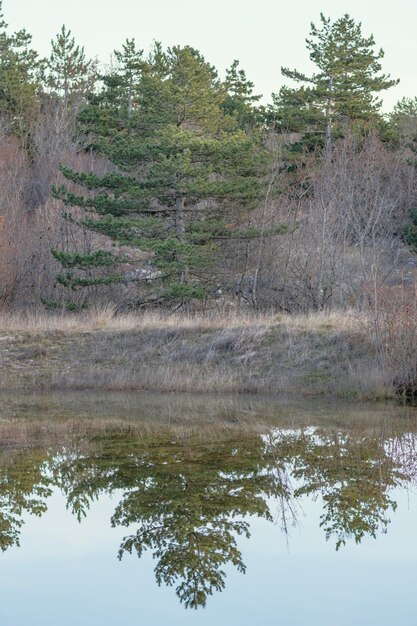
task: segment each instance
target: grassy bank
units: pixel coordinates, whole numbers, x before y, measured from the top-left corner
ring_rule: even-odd
[[[222,316],[166,316],[155,314],[117,316],[110,309],[93,312],[80,317],[36,315],[29,317],[3,315],[0,319],[0,389],[103,390],[150,390],[192,392],[280,393],[368,398],[390,397],[394,392],[391,378],[378,363],[374,346],[369,336],[367,319],[353,313],[322,313],[304,316],[289,316],[277,315],[252,317]]]

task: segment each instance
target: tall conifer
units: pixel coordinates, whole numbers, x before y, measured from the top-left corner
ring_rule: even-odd
[[[94,75],[95,65],[92,60],[87,59],[84,49],[77,44],[70,30],[63,25],[60,31],[51,42],[51,53],[47,63],[47,83],[50,90],[62,98],[67,103],[72,97],[76,97],[85,93],[92,84]]]
[[[354,123],[364,126],[375,123],[378,119],[381,102],[376,95],[397,84],[398,80],[391,79],[389,75],[381,73],[382,66],[380,62],[384,55],[383,49],[375,51],[375,41],[373,35],[363,36],[361,23],[357,23],[347,14],[333,22],[321,13],[319,28],[312,22],[309,36],[306,40],[307,48],[311,60],[318,69],[311,77],[296,70],[281,67],[282,75],[298,83],[299,87],[291,88],[286,86],[273,96],[274,104],[270,111],[277,126],[284,130],[301,132],[309,144],[323,143],[326,149],[326,154],[330,154],[334,134],[342,131],[346,125]]]
[[[219,240],[243,235],[239,230],[248,212],[257,204],[261,192],[262,176],[267,157],[258,134],[248,134],[238,129],[235,116],[227,115],[222,108],[226,92],[213,67],[194,48],[177,46],[164,51],[158,43],[146,60],[131,41],[116,56],[120,67],[104,80],[104,89],[81,114],[80,122],[90,135],[91,145],[107,156],[112,164],[112,171],[104,176],[75,172],[63,167],[63,176],[79,186],[80,192],[74,193],[64,186],[54,192],[69,207],[81,207],[88,212],[81,225],[110,238],[116,244],[139,249],[148,259],[127,275],[117,267],[121,260],[117,252],[107,251],[85,256],[53,251],[65,269],[58,281],[74,289],[100,282],[135,280],[141,285],[148,285],[148,295],[139,295],[138,301],[185,300],[192,298],[205,298],[218,280]],[[91,277],[91,271],[98,268],[101,277]]]

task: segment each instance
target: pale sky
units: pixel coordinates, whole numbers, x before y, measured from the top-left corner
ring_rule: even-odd
[[[33,36],[33,46],[43,55],[48,55],[51,40],[63,24],[70,28],[78,43],[84,46],[89,56],[98,57],[100,61],[108,62],[112,51],[120,46],[127,37],[134,37],[140,47],[148,49],[153,40],[160,40],[164,45],[189,44],[200,50],[208,61],[215,65],[221,76],[235,58],[239,59],[248,76],[255,84],[257,92],[263,94],[268,102],[271,92],[278,91],[284,80],[280,74],[280,66],[286,66],[308,72],[312,70],[304,41],[309,31],[311,21],[318,23],[320,11],[335,20],[346,12],[362,24],[364,35],[374,34],[377,47],[384,48],[383,70],[394,78],[400,78],[401,83],[384,94],[384,110],[390,110],[397,100],[404,96],[411,97],[417,96],[416,72],[417,50],[417,0],[281,0],[213,0],[203,2],[198,0],[64,0],[3,0],[3,12],[11,30],[26,28]]]

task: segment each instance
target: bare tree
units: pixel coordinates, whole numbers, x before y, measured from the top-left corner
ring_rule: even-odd
[[[391,152],[376,138],[371,136],[361,142],[349,136],[333,146],[332,159],[319,160],[315,157],[305,160],[300,178],[295,185],[291,184],[276,202],[275,210],[282,220],[293,221],[294,226],[289,237],[266,244],[267,270],[261,291],[264,302],[287,311],[302,310],[318,310],[334,307],[364,306],[372,300],[375,307],[379,287],[396,279],[400,253],[403,247],[400,236],[402,224],[415,201],[416,191],[415,171],[402,151]]]

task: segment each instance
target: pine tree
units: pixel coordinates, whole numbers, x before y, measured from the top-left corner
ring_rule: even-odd
[[[417,152],[417,97],[412,98],[402,98],[395,106],[393,111],[390,115],[388,121],[388,125],[396,144],[408,147],[413,152]]]
[[[40,85],[43,62],[38,55],[30,46],[32,38],[24,29],[11,34],[7,30],[7,23],[3,20],[2,1],[0,0],[0,113],[8,119],[13,130],[22,141],[27,145],[31,122],[36,117],[39,106],[39,101],[38,97]]]
[[[260,122],[261,116],[259,111],[256,105],[262,97],[259,95],[254,95],[254,83],[247,79],[245,71],[239,68],[239,60],[234,60],[231,66],[226,71],[226,76],[225,85],[227,90],[227,94],[222,104],[222,108],[227,114],[236,116],[239,128],[246,129],[252,128]]]
[[[86,58],[84,48],[76,44],[74,37],[71,36],[71,31],[63,25],[60,31],[51,42],[52,51],[48,60],[46,69],[47,75],[46,81],[50,90],[67,102],[73,97],[85,94],[88,89],[92,85],[94,77],[95,65],[93,61]]]
[[[81,111],[78,120],[80,129],[90,141],[90,148],[107,152],[114,138],[126,134],[130,134],[130,128],[134,128],[137,123],[137,115],[139,108],[139,89],[143,89],[142,82],[142,74],[145,63],[142,50],[137,49],[134,39],[126,39],[121,50],[114,51],[114,57],[115,63],[108,74],[99,76],[103,87],[100,91],[90,94],[88,106]]]
[[[104,81],[104,90],[80,116],[81,125],[90,133],[92,145],[111,160],[114,169],[105,176],[75,172],[63,167],[63,175],[89,193],[76,194],[64,187],[54,192],[69,207],[81,207],[91,214],[81,221],[83,226],[108,237],[118,245],[139,249],[147,258],[135,272],[118,272],[118,265],[122,260],[118,252],[106,250],[85,256],[53,251],[66,271],[58,277],[61,283],[75,289],[93,284],[137,280],[139,284],[154,284],[151,294],[140,295],[138,300],[167,301],[184,301],[191,298],[205,298],[218,279],[216,269],[219,253],[219,241],[237,236],[235,230],[258,201],[261,190],[261,176],[268,158],[257,133],[249,135],[238,129],[235,116],[227,115],[222,108],[226,92],[213,67],[194,48],[177,46],[164,51],[158,43],[146,60],[131,41],[116,57],[120,65],[119,69]],[[91,275],[98,270],[101,276]]]
[[[123,45],[121,51],[115,51],[115,58],[121,71],[119,79],[119,83],[122,88],[124,95],[127,117],[130,118],[135,107],[136,109],[138,93],[137,94],[143,68],[143,50],[138,50],[134,39],[127,39]]]
[[[376,94],[397,84],[398,80],[391,79],[389,75],[381,73],[381,60],[384,55],[383,50],[375,51],[375,41],[373,36],[365,37],[362,33],[362,26],[346,14],[334,22],[320,14],[320,28],[311,23],[310,37],[306,41],[310,58],[317,68],[317,72],[308,76],[296,70],[281,68],[283,75],[299,84],[296,88],[284,87],[273,96],[274,102],[269,115],[282,130],[299,132],[306,136],[310,135],[310,144],[321,142],[325,146],[327,155],[331,152],[332,139],[336,133],[342,133],[345,126],[352,123],[364,126],[374,123],[378,120],[381,103]]]

